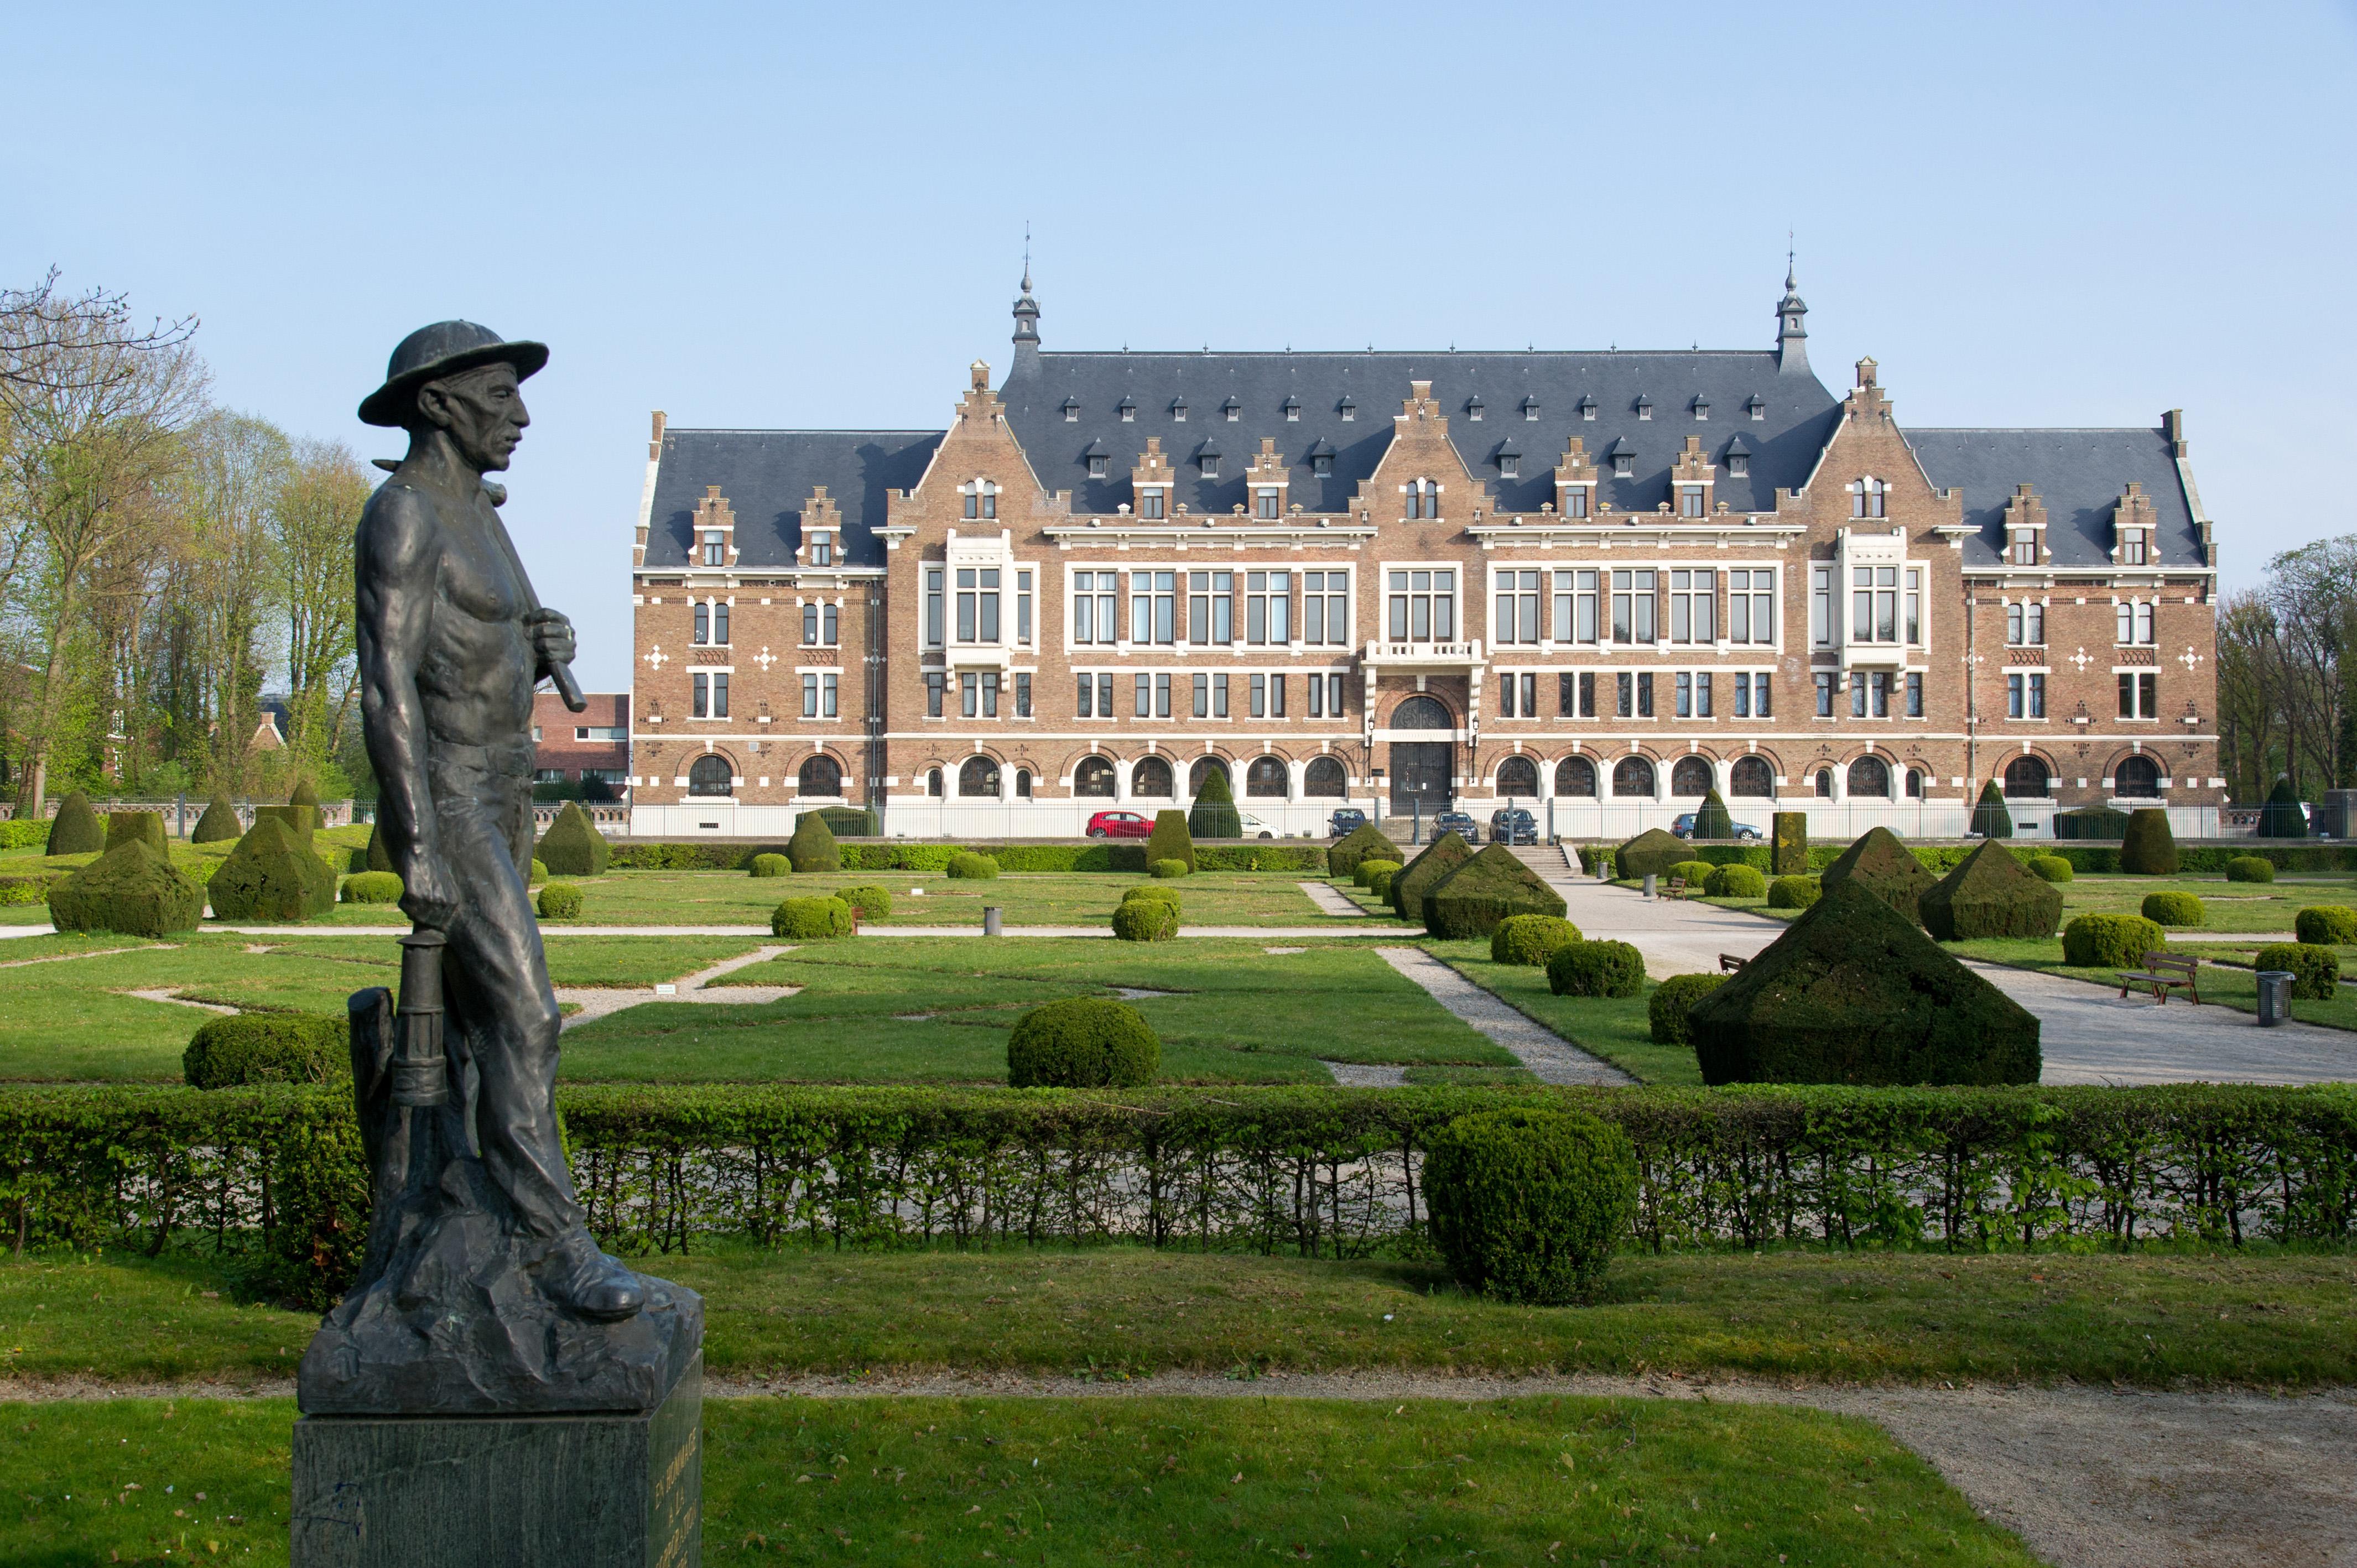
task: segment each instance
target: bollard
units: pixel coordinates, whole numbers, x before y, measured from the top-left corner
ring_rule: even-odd
[[[987,906],[984,909],[984,934],[987,937],[999,937],[1002,933],[1002,907]]]
[[[2257,1022],[2259,1026],[2274,1026],[2290,1018],[2291,988],[2295,976],[2290,972],[2263,971],[2255,974],[2257,992]]]
[[[1649,899],[1656,897],[1656,874],[1645,874],[1643,880],[1643,896]]]

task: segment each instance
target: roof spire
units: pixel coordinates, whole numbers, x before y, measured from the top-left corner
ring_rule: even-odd
[[[1778,349],[1780,371],[1792,374],[1808,374],[1805,341],[1807,336],[1803,321],[1808,308],[1797,294],[1796,274],[1796,252],[1788,246],[1788,271],[1783,297],[1777,307],[1779,319]]]
[[[1018,298],[1012,308],[1016,325],[1013,338],[1018,358],[1028,352],[1037,353],[1039,342],[1038,321],[1040,313],[1039,305],[1033,295],[1030,270],[1030,231],[1027,220],[1024,250],[1022,281]]]

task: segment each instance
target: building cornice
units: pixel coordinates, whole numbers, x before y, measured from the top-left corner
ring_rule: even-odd
[[[1797,521],[1783,521],[1770,514],[1743,514],[1695,521],[1631,512],[1574,521],[1557,517],[1521,515],[1469,525],[1464,531],[1486,550],[1520,545],[1588,547],[1606,550],[1634,545],[1674,547],[1682,543],[1723,543],[1766,539],[1781,542],[1806,534],[1810,525]]]
[[[1289,547],[1296,545],[1347,545],[1379,536],[1379,525],[1329,517],[1293,516],[1277,520],[1207,517],[1147,521],[1128,517],[1093,518],[1047,526],[1040,531],[1060,548],[1089,547],[1112,548],[1146,546],[1174,550]]]

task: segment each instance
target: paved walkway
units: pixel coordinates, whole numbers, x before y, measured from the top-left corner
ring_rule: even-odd
[[[687,976],[676,983],[651,987],[622,988],[569,987],[554,991],[559,1004],[575,1004],[579,1010],[564,1017],[559,1029],[565,1032],[577,1026],[652,1001],[748,1005],[773,1002],[797,993],[802,987],[791,985],[742,985],[708,989],[715,982],[739,970],[768,961],[793,950],[792,945],[767,944],[750,952],[718,963]]]
[[[1421,937],[1422,929],[1387,923],[1383,925],[1248,926],[1185,926],[1178,934],[1187,938],[1295,939],[1344,937]],[[543,938],[678,936],[764,938],[772,934],[768,925],[659,925],[542,926]],[[231,934],[284,939],[307,938],[397,937],[410,934],[409,926],[232,926],[207,924],[196,934]],[[863,937],[984,937],[979,924],[950,926],[867,926],[857,933]],[[1113,938],[1108,926],[1007,926],[1001,934],[1011,937]],[[46,925],[0,929],[5,936],[54,935],[52,928]]]
[[[1627,1086],[1635,1080],[1620,1069],[1577,1047],[1472,983],[1421,949],[1388,947],[1376,951],[1398,972],[1425,989],[1446,1009],[1510,1052],[1544,1083]]]
[[[1325,914],[1363,919],[1368,915],[1365,910],[1329,883],[1304,881],[1297,885]]]

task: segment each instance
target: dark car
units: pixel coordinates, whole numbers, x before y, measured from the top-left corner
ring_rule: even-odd
[[[1095,812],[1089,820],[1085,832],[1089,838],[1149,838],[1153,830],[1153,822],[1136,812],[1114,810]]]
[[[1524,808],[1501,808],[1493,812],[1490,822],[1490,832],[1492,843],[1510,845],[1522,844],[1535,844],[1539,842],[1534,816]]]
[[[1682,838],[1692,838],[1695,818],[1695,813],[1684,813],[1675,819],[1672,830],[1674,835]],[[1736,822],[1731,824],[1733,837],[1738,840],[1761,840],[1761,831],[1755,825]]]
[[[1329,829],[1332,837],[1340,838],[1366,824],[1366,813],[1358,808],[1346,808],[1336,809],[1331,814]]]
[[[1475,820],[1469,813],[1457,811],[1447,811],[1436,814],[1432,823],[1432,835],[1436,839],[1448,832],[1456,832],[1469,844],[1480,843],[1480,829]]]

